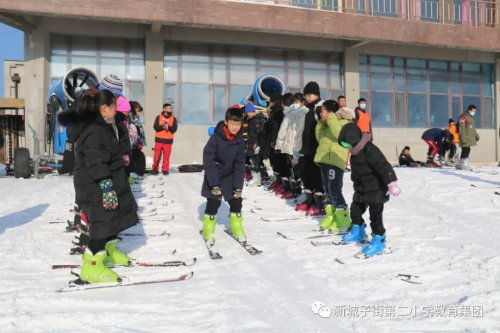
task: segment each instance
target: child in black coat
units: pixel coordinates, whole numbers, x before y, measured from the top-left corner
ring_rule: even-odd
[[[389,194],[396,196],[401,192],[397,184],[397,178],[393,169],[377,146],[370,142],[370,136],[365,133],[362,134],[359,128],[355,124],[351,123],[344,126],[339,135],[339,143],[346,148],[352,147],[350,160],[351,170],[351,178],[353,182],[354,190],[353,200],[350,213],[352,222],[351,231],[342,238],[342,242],[346,244],[351,243],[360,243],[364,242],[366,237],[365,226],[362,216],[365,211],[369,208],[372,232],[373,236],[370,245],[363,249],[364,255],[368,257],[382,253],[385,247],[385,229],[383,225],[383,211],[384,205],[389,199]]]

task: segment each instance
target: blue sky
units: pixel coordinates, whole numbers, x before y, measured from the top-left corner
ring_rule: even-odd
[[[4,60],[24,60],[24,33],[7,25],[0,23],[0,97],[4,96],[3,68],[3,64]]]

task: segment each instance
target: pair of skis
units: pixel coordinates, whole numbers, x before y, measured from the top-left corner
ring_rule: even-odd
[[[249,244],[246,240],[241,240],[235,237],[230,231],[226,230],[225,231],[226,235],[227,234],[239,244],[251,255],[256,255],[262,253],[262,251]],[[212,260],[218,260],[223,258],[218,251],[215,250],[215,240],[210,241],[206,241],[204,240],[209,255]],[[202,236],[202,231],[200,231],[200,235]]]
[[[185,274],[165,277],[157,279],[145,280],[140,280],[130,279],[126,277],[121,277],[119,281],[114,283],[100,283],[90,284],[82,280],[78,274],[72,271],[72,274],[78,277],[76,280],[70,281],[68,285],[58,290],[60,292],[80,291],[84,290],[131,286],[137,285],[152,284],[175,282],[184,281],[189,279],[194,275],[193,271]],[[131,264],[127,266],[118,266],[114,268],[149,267],[182,267],[180,266],[188,267],[192,266],[197,262],[197,258],[193,258],[186,261],[177,261],[151,262],[132,260]],[[52,266],[52,269],[72,269],[81,267],[81,265],[69,264],[57,264]],[[176,250],[171,253],[175,254]]]

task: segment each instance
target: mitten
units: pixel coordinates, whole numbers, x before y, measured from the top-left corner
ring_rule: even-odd
[[[102,204],[105,210],[116,210],[118,207],[118,198],[116,193],[114,189],[112,180],[110,178],[106,178],[99,181],[99,186],[102,192]]]
[[[388,190],[387,194],[389,194],[393,196],[398,196],[401,192],[400,188],[398,186],[396,181],[390,183],[386,186],[388,186]]]

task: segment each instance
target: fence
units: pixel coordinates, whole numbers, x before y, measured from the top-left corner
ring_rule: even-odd
[[[490,0],[231,0],[234,1],[264,3],[279,5],[331,11],[361,15],[389,17],[397,19],[412,21],[424,21],[445,24],[452,24],[498,28],[498,23],[500,20],[500,14],[496,7],[500,5],[500,1]]]

